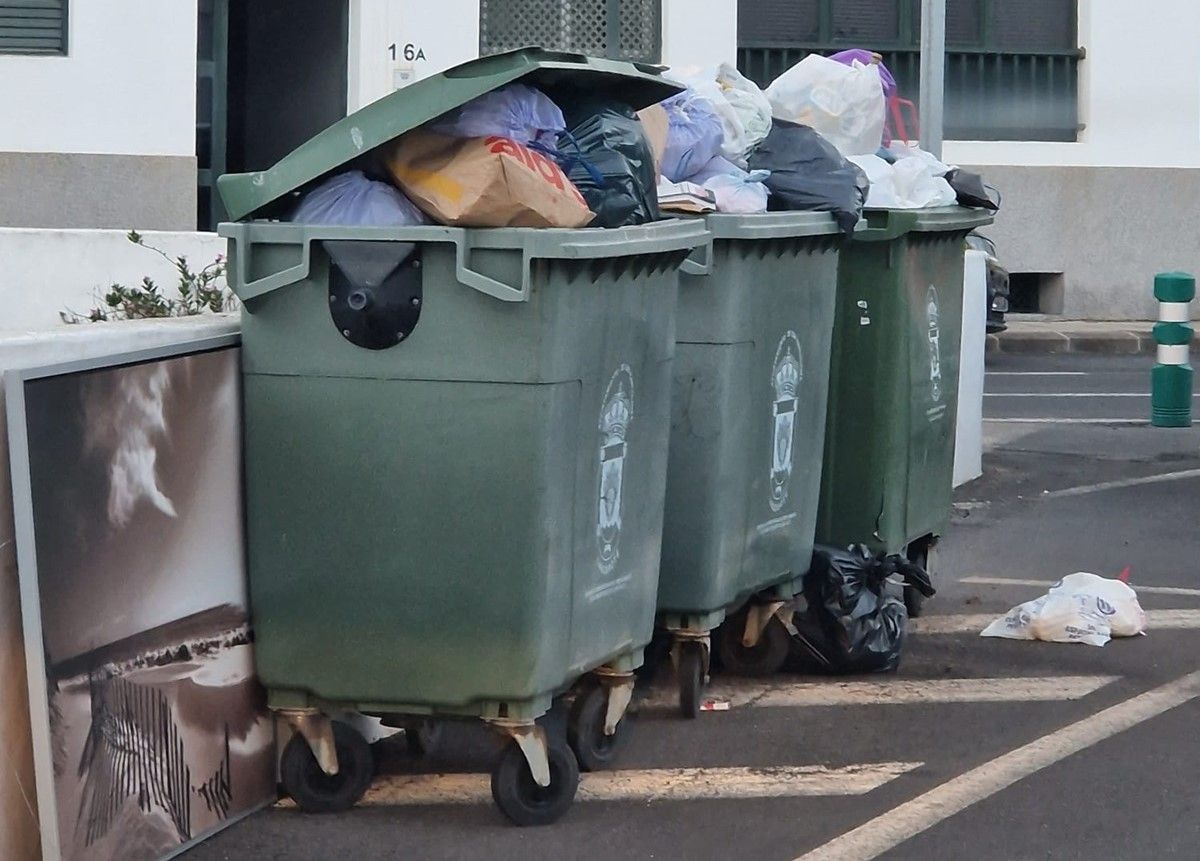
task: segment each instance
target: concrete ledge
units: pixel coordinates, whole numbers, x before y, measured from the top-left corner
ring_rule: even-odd
[[[1035,320],[1022,320],[1010,322],[1008,331],[987,336],[986,351],[990,353],[1031,354],[1048,354],[1081,353],[1115,355],[1155,354],[1157,345],[1150,332],[1153,325],[1152,321],[1130,321],[1108,322],[1055,320],[1042,318]],[[1200,354],[1200,341],[1193,341],[1191,351]]]

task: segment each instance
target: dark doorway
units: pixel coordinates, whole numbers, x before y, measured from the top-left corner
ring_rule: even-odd
[[[223,216],[215,190],[216,177],[224,173],[266,169],[305,141],[346,115],[348,76],[348,3],[344,0],[202,0],[199,7],[197,155],[200,169],[198,220],[199,229],[213,229]]]

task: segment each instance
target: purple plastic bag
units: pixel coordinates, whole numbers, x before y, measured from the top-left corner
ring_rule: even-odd
[[[660,103],[668,115],[668,128],[667,143],[662,159],[661,174],[673,182],[689,180],[712,159],[720,154],[725,136],[721,119],[708,100],[689,89]]]
[[[864,65],[869,65],[873,63],[873,57],[872,52],[862,49],[850,49],[832,55],[828,58],[848,66],[856,60]],[[878,67],[885,97],[890,100],[897,92],[897,85],[893,75],[881,61]]]

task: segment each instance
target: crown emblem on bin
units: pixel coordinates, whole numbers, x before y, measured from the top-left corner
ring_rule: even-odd
[[[619,545],[622,523],[623,477],[628,431],[633,418],[633,379],[629,365],[622,364],[614,373],[609,382],[601,408],[599,426],[600,433],[598,507],[597,522],[598,564],[602,573],[607,574],[613,570],[619,557]]]
[[[779,512],[787,502],[789,484],[793,465],[794,431],[800,384],[803,378],[802,354],[799,339],[794,331],[788,330],[781,338],[775,355],[772,374],[772,386],[774,395],[772,403],[773,429],[771,459],[769,504],[772,512]]]
[[[931,397],[934,402],[939,402],[942,398],[942,378],[940,366],[940,335],[939,320],[940,316],[938,294],[935,286],[930,285],[927,295],[927,312],[929,351],[929,373]]]

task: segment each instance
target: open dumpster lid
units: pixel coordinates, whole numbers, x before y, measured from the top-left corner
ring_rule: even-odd
[[[679,92],[683,87],[661,77],[661,69],[649,65],[532,48],[526,48],[473,60],[413,83],[378,100],[330,126],[265,171],[219,176],[217,187],[230,219],[278,215],[290,194],[409,131],[477,97],[505,85],[520,82],[542,89],[563,108],[581,94],[620,98],[637,111]]]

